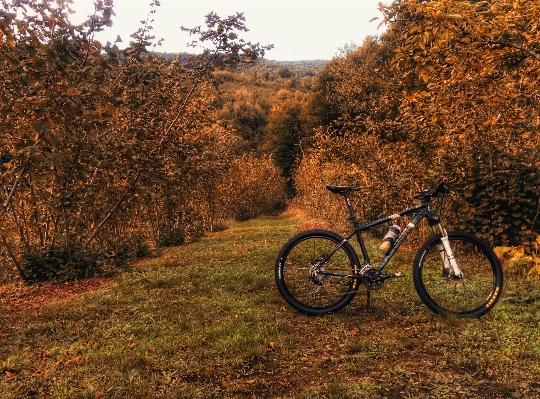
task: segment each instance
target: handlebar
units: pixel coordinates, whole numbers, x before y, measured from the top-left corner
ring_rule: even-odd
[[[426,189],[414,196],[414,198],[420,199],[423,202],[429,202],[431,198],[435,197],[441,194],[444,195],[450,193],[451,191],[447,185],[449,179],[443,178],[437,185],[434,191],[429,191],[431,190]]]

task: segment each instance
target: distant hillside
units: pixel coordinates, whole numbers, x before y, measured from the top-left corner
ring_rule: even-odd
[[[245,64],[239,67],[238,70],[249,76],[258,76],[288,78],[312,77],[321,72],[328,61],[326,60],[285,61],[266,60],[262,59],[263,60],[258,60],[251,64]]]
[[[235,72],[242,73],[248,76],[272,78],[278,77],[285,78],[311,77],[317,75],[325,66],[328,60],[312,60],[290,61],[280,61],[261,59],[249,64],[244,64],[236,69]],[[156,52],[154,53],[166,59],[172,60],[178,55],[174,53]],[[189,53],[183,53],[181,58],[187,60]]]

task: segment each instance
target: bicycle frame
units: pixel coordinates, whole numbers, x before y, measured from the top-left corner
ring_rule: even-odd
[[[316,229],[300,232],[288,240],[277,256],[275,267],[275,279],[278,290],[287,303],[297,310],[308,315],[318,315],[336,312],[347,306],[363,286],[367,291],[367,306],[370,307],[370,292],[382,288],[386,280],[406,277],[402,272],[382,272],[404,242],[424,218],[428,220],[432,233],[418,249],[410,270],[415,289],[423,303],[436,314],[446,314],[458,317],[479,317],[491,309],[500,297],[503,283],[502,267],[496,254],[488,243],[470,233],[455,231],[446,232],[441,223],[445,195],[451,193],[443,178],[434,190],[425,189],[413,196],[419,201],[415,205],[399,212],[373,221],[359,221],[351,203],[352,193],[362,190],[356,186],[326,185],[328,191],[345,197],[353,229],[345,236],[330,230]],[[384,228],[389,224],[399,224],[403,230],[399,235],[397,226],[392,227],[380,247],[384,255],[375,255],[363,236],[364,231],[378,231],[380,227]],[[356,236],[359,247],[351,241]],[[373,257],[373,266],[367,250]]]
[[[345,236],[342,242],[335,247],[321,262],[322,264],[328,261],[333,254],[337,252],[340,248],[354,236],[356,236],[361,250],[364,262],[364,266],[358,273],[353,275],[329,272],[324,272],[321,274],[345,277],[352,277],[357,278],[362,276],[364,269],[372,267],[366,247],[362,237],[362,232],[367,231],[381,225],[398,219],[405,216],[414,215],[411,221],[402,232],[389,252],[383,258],[377,267],[378,270],[382,272],[393,256],[415,227],[422,219],[427,218],[432,230],[437,234],[442,236],[446,233],[440,224],[440,219],[434,216],[429,208],[429,204],[425,202],[384,218],[362,224],[358,220],[349,197],[346,193],[343,196],[345,197],[351,218],[355,229]]]

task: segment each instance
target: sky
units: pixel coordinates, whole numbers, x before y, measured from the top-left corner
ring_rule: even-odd
[[[222,0],[160,0],[161,6],[155,10],[152,34],[158,39],[165,39],[161,47],[156,47],[156,51],[173,53],[186,51],[195,52],[186,44],[194,39],[186,33],[181,31],[180,26],[191,28],[202,25],[204,27],[205,15],[213,11],[222,18],[242,11],[246,19],[245,24],[249,31],[239,35],[246,40],[263,45],[274,44],[275,48],[266,53],[265,58],[269,60],[289,61],[322,59],[329,60],[339,54],[340,49],[349,44],[361,45],[367,35],[381,35],[384,31],[384,25],[378,28],[382,16],[378,8],[379,1],[365,0],[343,1],[267,0],[234,1]],[[114,0],[114,9],[113,26],[95,38],[98,40],[114,42],[118,34],[122,39],[122,43],[117,44],[121,48],[129,43],[131,34],[141,27],[141,21],[145,20],[150,9],[150,0]],[[79,23],[88,15],[93,14],[93,0],[74,0],[73,8],[77,13],[70,17],[71,23]],[[369,21],[378,16],[379,20]]]

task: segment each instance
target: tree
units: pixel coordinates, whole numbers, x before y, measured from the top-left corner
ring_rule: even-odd
[[[296,178],[297,184],[305,185],[313,175],[336,179],[335,184],[346,181],[377,189],[381,196],[366,195],[361,200],[368,215],[376,217],[379,212],[390,209],[402,199],[410,199],[420,188],[432,185],[441,176],[450,177],[457,194],[445,216],[453,227],[474,232],[494,244],[525,244],[531,247],[539,233],[538,220],[540,205],[538,170],[540,164],[538,130],[540,119],[538,103],[539,41],[540,4],[535,1],[506,1],[490,2],[398,0],[381,7],[388,29],[378,40],[370,39],[356,49],[349,49],[330,63],[320,77],[324,108],[331,120],[310,142],[311,149],[305,153],[302,163],[317,168],[313,173],[301,164]],[[343,165],[349,163],[351,172],[360,168],[361,174],[348,174],[328,164]]]
[[[221,125],[229,131],[233,131],[249,144],[250,149],[257,149],[259,145],[263,140],[266,133],[267,116],[264,108],[255,97],[253,93],[244,88],[240,88],[229,94],[220,111],[218,116]]]
[[[305,134],[303,124],[302,112],[306,97],[300,92],[291,92],[285,89],[278,91],[276,101],[272,107],[268,120],[268,135],[266,144],[266,148],[274,155],[274,159],[277,165],[282,171],[282,176],[288,180],[288,196],[294,196],[294,187],[292,182],[292,178],[296,162],[301,154],[300,141]]]
[[[411,132],[402,127],[399,111],[405,87],[410,87],[413,91],[420,83],[410,75],[405,77],[393,69],[393,55],[397,43],[391,36],[378,38],[367,38],[360,47],[347,47],[340,56],[328,63],[325,69],[319,76],[319,90],[315,96],[320,105],[318,112],[329,119],[314,135],[303,140],[305,150],[301,165],[295,178],[297,188],[301,196],[309,197],[300,199],[301,203],[308,204],[312,214],[337,215],[334,208],[316,209],[334,202],[326,195],[325,184],[355,185],[363,188],[363,193],[360,202],[366,216],[376,218],[403,202],[408,202],[420,184],[432,177],[422,173],[427,167],[421,148],[415,140],[411,140]],[[323,201],[315,202],[311,197],[321,197]],[[321,182],[315,186],[314,181]]]
[[[538,137],[536,133],[540,122],[538,107],[538,80],[540,68],[539,26],[540,4],[535,1],[506,1],[493,2],[466,2],[444,1],[418,2],[398,1],[383,9],[385,20],[389,25],[388,34],[401,38],[396,53],[395,66],[402,71],[412,71],[427,85],[423,91],[409,91],[401,106],[402,124],[415,128],[418,142],[437,152],[431,159],[438,170],[455,178],[462,198],[456,203],[474,218],[469,226],[455,219],[457,227],[470,229],[494,243],[532,243],[540,230],[537,224],[538,210],[540,205],[538,171]]]
[[[189,31],[213,46],[185,62],[180,58],[169,62],[147,51],[153,38],[149,33],[151,18],[159,2],[153,0],[148,17],[126,50],[94,40],[94,33],[111,25],[112,1],[96,1],[96,13],[80,26],[73,26],[68,20],[70,1],[40,2],[34,0],[21,0],[11,4],[5,1],[0,16],[0,154],[2,161],[0,176],[2,200],[0,207],[0,244],[26,281],[46,279],[52,276],[76,277],[92,274],[104,258],[122,259],[127,239],[144,231],[144,207],[150,204],[165,208],[173,220],[169,223],[154,223],[157,227],[178,224],[188,214],[185,200],[174,209],[153,197],[153,193],[166,192],[173,170],[187,170],[181,162],[192,159],[194,145],[181,145],[185,137],[198,134],[211,124],[214,84],[213,70],[216,66],[254,60],[266,48],[241,41],[236,32],[246,30],[242,13],[223,19],[212,13],[207,16],[207,29],[195,28]],[[189,175],[176,182],[188,186]]]

